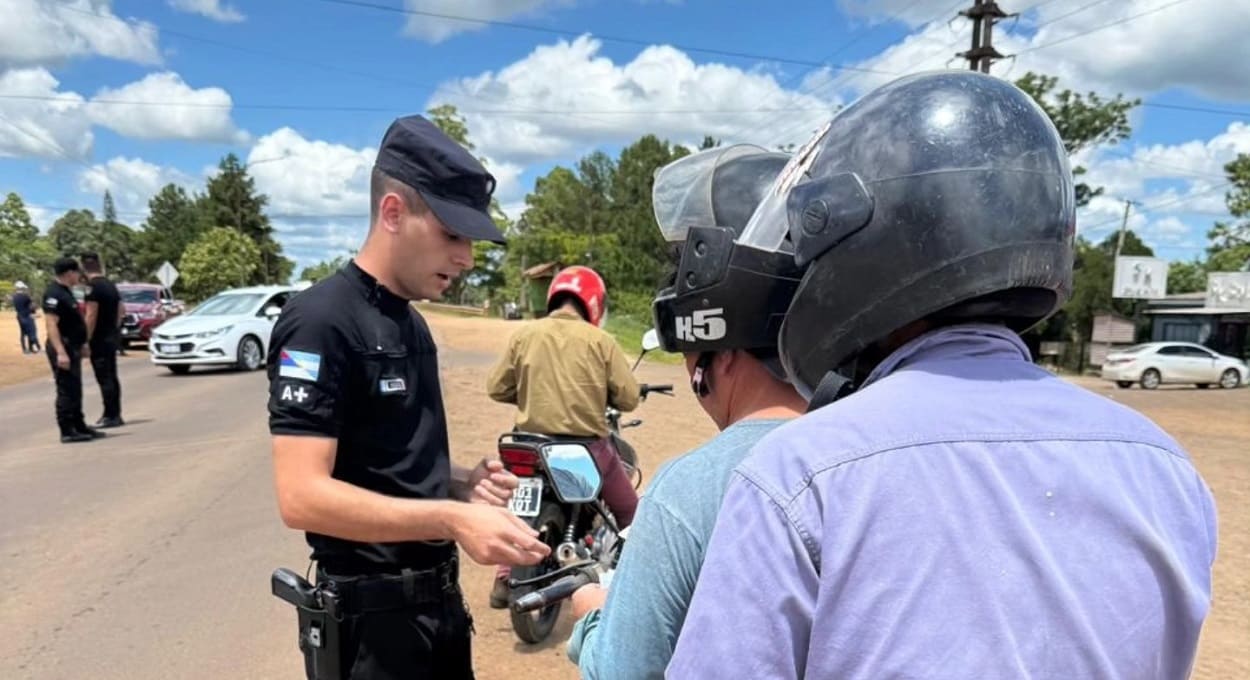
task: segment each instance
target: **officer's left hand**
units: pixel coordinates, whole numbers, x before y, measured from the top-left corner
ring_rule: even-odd
[[[470,493],[467,501],[497,506],[506,506],[511,499],[513,491],[518,485],[517,478],[505,469],[501,461],[484,458],[474,469],[470,475]]]

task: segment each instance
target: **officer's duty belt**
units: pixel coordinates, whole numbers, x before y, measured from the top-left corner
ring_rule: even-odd
[[[399,609],[407,606],[443,602],[452,594],[458,592],[458,558],[454,556],[447,561],[433,568],[422,570],[403,569],[399,574],[374,575],[353,577],[319,573],[323,587],[338,596],[340,613],[344,615]]]

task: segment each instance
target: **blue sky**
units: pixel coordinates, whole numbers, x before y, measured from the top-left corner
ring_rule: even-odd
[[[947,0],[726,0],[143,0],[0,0],[0,192],[19,191],[44,229],[69,207],[99,208],[104,188],[113,191],[125,222],[141,225],[150,195],[171,180],[197,190],[222,155],[232,151],[247,161],[270,202],[283,246],[303,266],[357,246],[365,230],[367,172],[379,137],[393,118],[448,101],[466,112],[472,137],[500,180],[499,197],[510,217],[518,217],[535,177],[598,148],[612,153],[646,132],[691,145],[706,135],[769,146],[801,141],[827,117],[829,110],[902,73],[963,65],[953,54],[968,45],[970,25],[955,12],[970,3]],[[1077,159],[1108,192],[1081,214],[1080,230],[1095,239],[1117,228],[1125,199],[1136,201],[1130,223],[1163,258],[1188,259],[1202,251],[1207,227],[1224,213],[1222,164],[1250,148],[1250,52],[1250,0],[1002,0],[1003,9],[1021,14],[996,26],[995,44],[1017,58],[994,65],[994,74],[1012,79],[1031,69],[1058,76],[1072,90],[1138,96],[1150,104],[1133,112],[1133,137],[1117,146],[1084,151]],[[430,15],[456,15],[499,23],[455,21]]]

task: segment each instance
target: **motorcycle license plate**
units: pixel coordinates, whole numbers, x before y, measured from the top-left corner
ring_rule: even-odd
[[[534,517],[538,515],[540,510],[543,485],[543,479],[539,477],[523,477],[518,480],[518,486],[515,490],[510,501],[510,510],[519,517]]]

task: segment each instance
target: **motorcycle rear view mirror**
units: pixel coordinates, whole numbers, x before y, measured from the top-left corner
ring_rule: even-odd
[[[659,348],[660,346],[657,332],[652,328],[645,332],[641,340],[641,350],[632,368],[636,370],[645,355],[649,352]]]
[[[641,346],[644,351],[652,351],[659,348],[660,344],[657,332],[653,327],[645,332],[642,338]]]
[[[549,473],[557,496],[562,503],[587,503],[595,500],[598,496],[602,482],[601,475],[587,446],[581,443],[561,442],[545,444],[540,448],[540,454]]]

